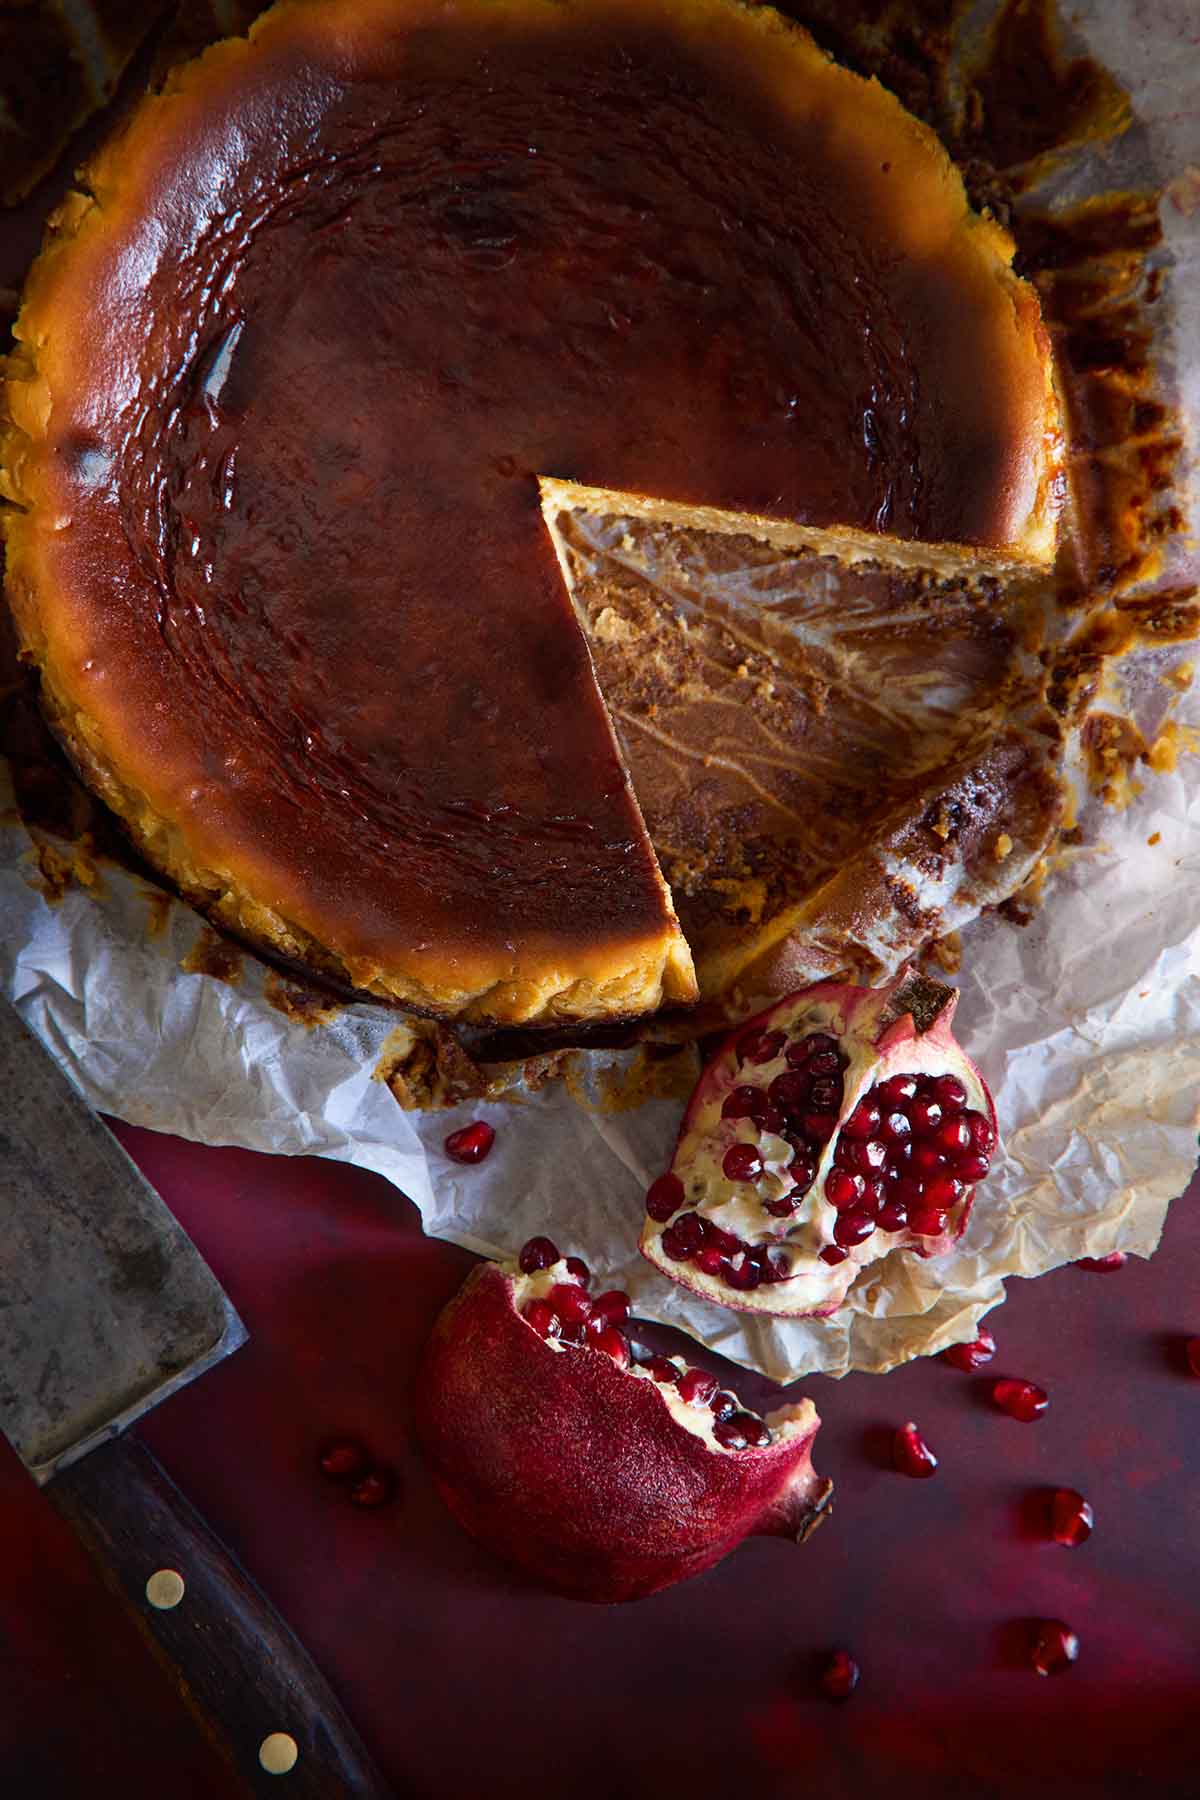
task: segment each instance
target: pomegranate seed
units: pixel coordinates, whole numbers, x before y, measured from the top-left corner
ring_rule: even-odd
[[[806,1074],[790,1071],[781,1074],[772,1081],[768,1090],[770,1100],[787,1115],[799,1115],[810,1102],[810,1083]]]
[[[692,1259],[696,1268],[701,1272],[711,1277],[716,1277],[722,1274],[725,1257],[723,1252],[715,1246],[707,1245],[693,1255]],[[685,1256],[676,1260],[686,1260]]]
[[[1049,1399],[1045,1391],[1031,1382],[1007,1378],[996,1381],[992,1390],[992,1397],[996,1405],[1009,1416],[1022,1422],[1032,1422],[1042,1416],[1048,1409]]]
[[[740,1291],[747,1291],[756,1288],[761,1282],[761,1271],[758,1265],[747,1255],[741,1264],[730,1263],[725,1270],[725,1281],[731,1286]]]
[[[729,1119],[752,1118],[759,1103],[761,1090],[751,1086],[740,1086],[732,1089],[727,1095],[722,1105],[721,1116]]]
[[[592,1318],[613,1326],[623,1324],[628,1318],[630,1310],[630,1298],[623,1290],[608,1290],[595,1298],[592,1303]]]
[[[919,1095],[910,1105],[908,1111],[913,1131],[916,1136],[926,1138],[932,1137],[938,1130],[943,1120],[943,1109],[937,1101],[928,1095]]]
[[[834,1240],[836,1244],[845,1247],[861,1243],[876,1230],[876,1220],[872,1215],[864,1211],[840,1212],[834,1227]]]
[[[1068,1547],[1076,1547],[1086,1541],[1094,1528],[1094,1512],[1087,1500],[1075,1490],[1058,1489],[1053,1492],[1051,1504],[1051,1534],[1055,1542]]]
[[[674,1384],[678,1381],[680,1372],[676,1366],[668,1357],[657,1355],[647,1360],[643,1365],[647,1371],[656,1381],[666,1384]]]
[[[879,1228],[887,1232],[896,1232],[906,1229],[908,1224],[908,1213],[904,1206],[894,1199],[886,1202],[879,1211],[877,1221]]]
[[[532,1238],[526,1242],[520,1251],[518,1259],[520,1269],[527,1274],[534,1273],[552,1266],[559,1260],[559,1249],[548,1237],[541,1236]]]
[[[811,1090],[810,1103],[814,1110],[821,1112],[834,1111],[841,1103],[841,1084],[832,1080],[822,1079],[814,1081]]]
[[[881,1106],[889,1109],[907,1107],[917,1094],[917,1083],[915,1077],[903,1075],[891,1076],[880,1084],[876,1091]]]
[[[318,1466],[322,1474],[334,1481],[351,1480],[365,1471],[369,1463],[368,1454],[362,1445],[352,1440],[341,1440],[330,1444],[319,1453]]]
[[[785,1116],[777,1106],[766,1104],[758,1110],[754,1116],[754,1122],[759,1126],[762,1133],[782,1137],[786,1124]]]
[[[723,1173],[729,1181],[753,1181],[762,1173],[762,1161],[758,1148],[752,1144],[738,1142],[731,1145],[725,1153],[722,1164]]]
[[[865,1185],[862,1177],[836,1167],[826,1175],[824,1186],[825,1197],[839,1212],[846,1211],[859,1205],[863,1196]]]
[[[626,1369],[630,1366],[631,1356],[628,1341],[623,1333],[614,1326],[608,1326],[594,1340],[594,1347],[607,1355],[622,1369]]]
[[[783,1251],[766,1248],[760,1248],[756,1254],[763,1281],[770,1283],[789,1279],[791,1275],[791,1260]]]
[[[1185,1345],[1185,1352],[1191,1372],[1195,1376],[1200,1377],[1200,1336],[1188,1339]]]
[[[761,1448],[770,1444],[772,1435],[764,1420],[753,1414],[746,1412],[742,1412],[735,1415],[732,1423],[739,1426],[748,1446],[754,1448]]]
[[[701,1248],[707,1238],[705,1222],[697,1212],[687,1212],[675,1221],[672,1231],[689,1252],[693,1252]]]
[[[907,1141],[911,1135],[911,1125],[906,1114],[897,1110],[883,1115],[880,1120],[879,1133],[885,1144],[896,1145]]]
[[[789,1217],[794,1211],[798,1202],[798,1196],[794,1192],[778,1199],[764,1202],[764,1210],[772,1216],[780,1218]]]
[[[444,1150],[447,1156],[459,1163],[469,1165],[481,1162],[491,1150],[495,1137],[494,1127],[483,1121],[476,1121],[449,1134],[444,1141]]]
[[[563,1324],[558,1334],[558,1341],[563,1344],[578,1347],[586,1347],[589,1342],[588,1324],[581,1322],[572,1322]]]
[[[837,1114],[831,1111],[811,1111],[803,1114],[801,1121],[806,1137],[814,1143],[823,1144],[831,1138],[837,1125]]]
[[[645,1204],[647,1213],[658,1223],[667,1223],[684,1202],[685,1196],[683,1184],[677,1176],[669,1172],[656,1178],[647,1191]]]
[[[679,1235],[676,1226],[671,1226],[662,1234],[661,1245],[664,1254],[674,1261],[689,1261],[693,1253],[691,1246]]]
[[[962,1199],[964,1191],[963,1185],[956,1178],[940,1172],[925,1183],[924,1200],[927,1206],[945,1210],[954,1206]]]
[[[898,1472],[914,1478],[928,1478],[934,1474],[938,1465],[938,1459],[923,1438],[914,1422],[910,1421],[895,1431],[893,1442],[893,1465]]]
[[[972,1143],[977,1152],[989,1157],[996,1145],[996,1131],[991,1121],[985,1114],[969,1109],[964,1116],[971,1132]]]
[[[756,1030],[745,1035],[738,1043],[738,1049],[741,1060],[759,1065],[775,1060],[783,1048],[786,1040],[784,1032],[777,1030],[765,1032]]]
[[[911,1209],[919,1207],[924,1199],[924,1184],[920,1179],[905,1175],[894,1183],[891,1197],[893,1202]]]
[[[1115,1251],[1105,1256],[1094,1258],[1083,1258],[1076,1261],[1075,1266],[1090,1272],[1114,1272],[1124,1267],[1128,1257],[1123,1251]]]
[[[826,1033],[817,1032],[809,1035],[804,1041],[810,1057],[827,1056],[834,1057],[834,1063],[830,1066],[839,1066],[840,1062],[837,1040]]]
[[[381,1467],[373,1467],[350,1489],[349,1499],[356,1506],[365,1509],[376,1509],[388,1503],[393,1497],[395,1490],[395,1481],[391,1471]]]
[[[726,1420],[732,1417],[739,1409],[739,1403],[736,1395],[726,1390],[720,1390],[713,1397],[709,1403],[709,1410],[718,1421]]]
[[[996,1347],[994,1338],[990,1331],[981,1327],[976,1339],[971,1342],[952,1345],[944,1353],[945,1360],[953,1366],[965,1372],[974,1372],[991,1361],[995,1354]]]
[[[748,1441],[741,1427],[741,1421],[748,1416],[742,1413],[736,1413],[730,1417],[718,1420],[714,1425],[713,1433],[717,1442],[729,1450],[741,1450],[746,1448]]]
[[[1079,1638],[1063,1621],[1046,1619],[1037,1622],[1030,1653],[1032,1666],[1039,1675],[1046,1676],[1062,1673],[1077,1660],[1079,1649]]]
[[[989,1173],[990,1161],[988,1156],[976,1152],[956,1157],[954,1165],[956,1175],[964,1182],[973,1183],[983,1179]]]
[[[565,1270],[581,1285],[586,1287],[590,1284],[591,1274],[587,1264],[580,1258],[572,1255],[565,1260]]]
[[[885,1182],[881,1177],[875,1176],[865,1182],[864,1193],[864,1202],[872,1210],[878,1212],[889,1199],[889,1191]]]
[[[847,1140],[839,1139],[838,1152],[842,1153],[837,1159],[846,1167],[864,1175],[871,1175],[883,1169],[887,1161],[887,1147],[879,1140]]]
[[[946,1159],[932,1142],[920,1142],[913,1146],[911,1160],[912,1169],[921,1177],[932,1176],[944,1170],[946,1165]]]
[[[815,1179],[816,1171],[816,1164],[802,1157],[797,1157],[789,1166],[788,1171],[796,1185],[797,1190],[801,1193],[807,1192]]]
[[[922,1237],[938,1237],[947,1229],[947,1217],[944,1211],[922,1205],[909,1213],[909,1230],[914,1235]]]
[[[868,1097],[862,1098],[842,1125],[843,1133],[855,1139],[871,1139],[880,1127],[880,1108]]]
[[[826,1246],[819,1252],[820,1260],[831,1266],[835,1266],[847,1260],[848,1251],[838,1246],[830,1244]]]
[[[956,1110],[966,1107],[967,1093],[964,1084],[954,1075],[943,1075],[933,1079],[929,1085],[929,1093],[947,1110]]]
[[[935,1134],[934,1141],[940,1150],[952,1158],[973,1148],[970,1128],[964,1118],[960,1115],[955,1117],[945,1118]]]
[[[687,1404],[704,1407],[708,1407],[717,1391],[718,1385],[716,1378],[700,1369],[693,1368],[686,1371],[677,1383],[681,1397]]]
[[[553,1306],[543,1297],[531,1301],[523,1308],[521,1316],[543,1339],[558,1333],[560,1321]]]
[[[733,1256],[743,1247],[741,1241],[734,1235],[706,1221],[705,1244],[714,1247],[726,1255]]]
[[[820,1689],[824,1696],[831,1701],[841,1702],[849,1698],[860,1681],[860,1667],[846,1650],[838,1650],[833,1652],[820,1678]]]
[[[551,1288],[547,1297],[548,1301],[565,1325],[585,1324],[591,1314],[591,1301],[580,1286],[573,1283],[558,1283]]]

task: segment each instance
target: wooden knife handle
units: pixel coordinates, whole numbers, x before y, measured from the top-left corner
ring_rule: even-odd
[[[301,1800],[395,1800],[331,1689],[297,1638],[140,1441],[127,1434],[93,1452],[55,1477],[44,1491],[80,1537],[104,1579],[132,1617],[206,1737],[231,1768],[231,1793]],[[270,1773],[259,1758],[265,1741],[283,1733],[299,1750],[294,1765],[285,1773]],[[147,1582],[160,1571],[174,1571],[184,1583],[179,1603],[159,1610],[147,1598]],[[272,1747],[289,1759],[289,1745],[278,1742]]]

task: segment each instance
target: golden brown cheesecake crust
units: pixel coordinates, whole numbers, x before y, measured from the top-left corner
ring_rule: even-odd
[[[69,201],[31,281],[8,388],[7,490],[22,509],[8,525],[11,603],[58,727],[87,776],[176,883],[234,928],[378,992],[449,1016],[514,1021],[629,1014],[693,994],[692,971],[538,509],[538,474],[915,543],[961,543],[999,566],[1049,557],[1058,497],[1058,422],[1035,296],[1011,275],[1003,233],[968,212],[960,183],[934,139],[879,88],[836,69],[777,15],[719,0],[457,0],[296,0],[186,69],[88,170],[88,192]]]

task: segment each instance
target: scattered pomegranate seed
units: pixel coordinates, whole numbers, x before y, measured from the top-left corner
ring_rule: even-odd
[[[595,1348],[606,1353],[621,1369],[626,1369],[630,1366],[631,1356],[628,1342],[624,1334],[614,1326],[608,1326],[593,1339]]]
[[[839,1702],[848,1699],[860,1681],[860,1668],[854,1658],[845,1650],[836,1650],[831,1655],[819,1681],[821,1691],[828,1700]]]
[[[1030,1654],[1032,1666],[1039,1675],[1047,1676],[1063,1672],[1078,1659],[1079,1643],[1077,1635],[1061,1620],[1046,1619],[1036,1622]]]
[[[570,1283],[557,1283],[550,1290],[547,1300],[564,1325],[582,1325],[588,1320],[591,1310],[590,1299],[580,1286]]]
[[[953,1366],[965,1372],[975,1372],[993,1359],[996,1349],[995,1341],[991,1332],[981,1327],[975,1341],[950,1346],[943,1354],[945,1360]]]
[[[760,1154],[756,1145],[738,1142],[730,1146],[725,1153],[722,1164],[723,1173],[729,1181],[753,1181],[762,1173],[763,1166]]]
[[[922,1436],[914,1422],[910,1421],[894,1432],[893,1445],[893,1465],[898,1472],[914,1478],[928,1478],[936,1472],[939,1461]]]
[[[630,1310],[630,1298],[623,1290],[608,1290],[595,1298],[592,1302],[592,1321],[599,1319],[606,1325],[616,1326],[622,1324],[628,1319]]]
[[[831,1266],[835,1266],[847,1260],[848,1253],[846,1249],[831,1244],[824,1247],[819,1253],[820,1260]]]
[[[668,1357],[656,1355],[649,1359],[642,1365],[655,1380],[661,1383],[677,1384],[680,1372],[676,1366]]]
[[[714,1246],[707,1245],[693,1255],[692,1259],[696,1268],[701,1272],[711,1277],[717,1277],[721,1275],[725,1258],[721,1250]]]
[[[766,1446],[772,1441],[772,1434],[765,1421],[756,1415],[746,1412],[742,1412],[734,1416],[733,1424],[739,1425],[748,1446],[752,1448],[761,1448]]]
[[[558,1247],[548,1237],[538,1236],[527,1241],[520,1251],[518,1259],[519,1266],[524,1273],[528,1274],[537,1272],[553,1266],[559,1259]]]
[[[754,1086],[744,1085],[733,1088],[727,1095],[722,1105],[722,1117],[731,1119],[752,1118],[759,1109],[762,1101],[762,1091]]]
[[[1127,1260],[1126,1252],[1115,1251],[1101,1257],[1088,1257],[1077,1259],[1074,1266],[1089,1272],[1105,1273],[1114,1272],[1124,1267]]]
[[[328,1445],[318,1455],[318,1466],[322,1474],[331,1480],[342,1481],[353,1479],[366,1470],[369,1465],[369,1458],[365,1449],[360,1443],[350,1440],[339,1440]]]
[[[1003,1378],[995,1382],[992,1389],[992,1397],[997,1407],[1011,1417],[1022,1422],[1032,1422],[1041,1417],[1048,1409],[1049,1398],[1045,1390],[1026,1380]]]
[[[587,1264],[580,1258],[576,1256],[571,1256],[566,1259],[565,1266],[567,1272],[579,1283],[585,1287],[590,1284],[591,1274]]]
[[[726,1390],[719,1390],[709,1403],[709,1409],[718,1421],[730,1418],[739,1410],[739,1403],[736,1395]]]
[[[693,1368],[688,1370],[678,1381],[678,1386],[681,1397],[686,1403],[697,1406],[708,1407],[717,1391],[718,1385],[716,1378],[702,1370]]]
[[[1191,1372],[1195,1376],[1200,1377],[1200,1337],[1194,1337],[1187,1340],[1185,1346],[1185,1352]]]
[[[658,1223],[666,1223],[684,1203],[685,1195],[683,1184],[677,1176],[669,1172],[657,1177],[647,1191],[645,1203],[647,1213]]]
[[[489,1154],[495,1139],[495,1129],[485,1121],[476,1121],[449,1134],[444,1141],[444,1150],[447,1156],[462,1164],[469,1165],[481,1162]]]
[[[725,1270],[725,1279],[729,1285],[740,1291],[752,1290],[761,1283],[762,1273],[758,1263],[746,1255],[740,1262],[728,1264]]]
[[[364,1509],[376,1509],[386,1504],[393,1498],[395,1491],[395,1480],[390,1470],[378,1466],[370,1469],[350,1490],[349,1499],[355,1505]]]
[[[1055,1542],[1068,1547],[1075,1547],[1085,1542],[1094,1528],[1094,1510],[1086,1499],[1075,1490],[1058,1489],[1053,1492],[1051,1503],[1051,1534]]]
[[[553,1306],[545,1298],[537,1298],[527,1303],[522,1310],[522,1316],[526,1321],[541,1337],[546,1338],[557,1333],[560,1321]]]

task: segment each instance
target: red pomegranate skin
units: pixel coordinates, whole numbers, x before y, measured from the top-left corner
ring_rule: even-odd
[[[712,1567],[749,1534],[774,1535],[802,1542],[828,1510],[832,1484],[813,1473],[810,1448],[820,1420],[810,1405],[804,1429],[763,1449],[720,1454],[673,1420],[654,1381],[624,1373],[607,1355],[586,1349],[554,1350],[517,1314],[512,1302],[512,1282],[500,1268],[488,1264],[475,1271],[436,1321],[418,1376],[415,1405],[416,1432],[444,1503],[467,1532],[550,1590],[591,1602],[623,1602],[648,1595]]]

